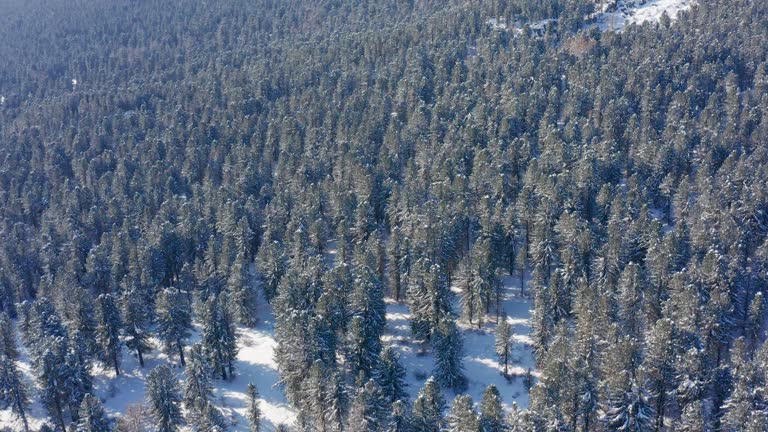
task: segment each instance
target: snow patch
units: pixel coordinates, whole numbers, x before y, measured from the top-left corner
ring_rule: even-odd
[[[646,22],[654,23],[659,21],[665,12],[671,20],[675,20],[680,12],[690,9],[695,3],[695,0],[618,0],[617,2],[608,4],[603,11],[599,12],[595,17],[596,21],[595,25],[603,31],[621,31],[627,26],[633,24],[642,24]]]

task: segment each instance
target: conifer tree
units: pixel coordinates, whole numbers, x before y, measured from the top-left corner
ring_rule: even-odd
[[[404,400],[408,397],[405,389],[408,385],[406,381],[406,369],[400,364],[399,356],[392,347],[387,347],[382,351],[378,365],[379,365],[376,371],[375,378],[385,397],[391,404],[399,400]]]
[[[149,338],[150,335],[148,329],[150,322],[150,314],[145,301],[140,293],[134,286],[124,291],[122,298],[122,319],[125,338],[125,343],[128,348],[136,352],[141,367],[144,367],[144,354],[152,351],[152,345]]]
[[[208,298],[205,303],[202,319],[203,328],[202,341],[203,350],[212,368],[225,380],[234,374],[234,363],[238,354],[236,329],[234,323],[228,298],[225,293],[220,295]]]
[[[100,400],[91,394],[87,394],[83,399],[79,409],[79,419],[77,425],[77,432],[109,432],[112,430],[111,423],[105,412]]]
[[[247,417],[249,424],[250,432],[261,432],[261,412],[259,398],[259,394],[257,388],[253,383],[249,383],[247,389],[247,395],[248,399],[247,404]]]
[[[29,432],[29,427],[27,417],[27,411],[29,404],[28,390],[23,380],[22,375],[17,366],[13,358],[5,354],[0,354],[0,403],[5,406],[10,406],[11,412],[21,420],[24,431]]]
[[[412,413],[412,426],[414,430],[428,432],[440,432],[444,425],[444,419],[443,415],[446,405],[437,383],[433,377],[430,377],[425,383],[414,403]]]
[[[115,304],[113,296],[109,294],[102,294],[97,299],[97,319],[98,323],[96,331],[99,348],[99,357],[105,364],[114,368],[116,375],[120,375],[121,348],[120,331],[122,327],[122,323],[119,312]]]
[[[481,431],[480,424],[477,413],[474,408],[472,398],[467,395],[459,395],[454,400],[446,421],[449,427],[448,431],[455,432],[477,432]]]
[[[411,430],[410,427],[408,407],[404,401],[398,400],[393,403],[391,407],[391,413],[388,419],[387,424],[386,432],[407,432]]]
[[[506,432],[505,414],[502,405],[501,395],[495,385],[490,384],[483,393],[483,397],[480,403],[480,422],[483,432]]]
[[[351,432],[357,432],[380,431],[384,430],[388,406],[377,384],[371,378],[363,387],[359,388],[356,395],[352,401],[347,420],[347,425],[345,430]]]
[[[466,387],[466,378],[463,371],[463,339],[453,319],[449,316],[444,316],[439,325],[433,342],[435,351],[436,361],[434,375],[437,381],[442,385],[461,392]]]
[[[231,294],[234,315],[238,323],[247,327],[252,327],[257,323],[256,304],[256,292],[250,276],[250,270],[244,252],[241,251],[237,256],[230,270],[230,275],[228,279],[227,284]]]
[[[495,338],[495,352],[499,361],[503,366],[503,375],[508,378],[508,367],[512,350],[512,329],[506,315],[502,315],[500,320],[497,326]]]
[[[7,314],[0,312],[0,355],[4,355],[14,360],[18,359],[18,351],[14,332],[11,321]]]
[[[211,381],[213,372],[204,355],[203,350],[200,344],[196,344],[191,347],[189,354],[189,360],[186,366],[185,371],[186,380],[183,385],[183,402],[186,409],[193,418],[201,414],[205,407],[213,395]]]
[[[165,352],[169,355],[174,354],[178,354],[180,363],[183,367],[186,365],[184,353],[184,347],[192,329],[191,308],[187,296],[183,294],[180,290],[173,288],[165,288],[160,294],[156,304],[157,308],[157,327],[158,335],[163,344]]]
[[[178,379],[171,369],[166,366],[158,366],[149,373],[147,377],[145,394],[150,411],[159,432],[173,432],[177,430],[182,421],[182,416],[180,406],[181,398],[178,386]]]

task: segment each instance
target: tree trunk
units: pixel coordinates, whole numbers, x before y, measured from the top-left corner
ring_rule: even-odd
[[[145,366],[142,352],[140,348],[137,348],[137,353],[140,365],[143,368]]]
[[[118,362],[117,357],[116,355],[113,355],[113,366],[116,373],[116,376],[119,376],[120,374],[119,366]]]
[[[185,360],[183,347],[180,340],[177,340],[177,347],[179,355],[181,367],[186,365]]]

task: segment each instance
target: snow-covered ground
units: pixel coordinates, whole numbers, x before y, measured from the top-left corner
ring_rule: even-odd
[[[646,22],[658,22],[665,12],[672,20],[676,19],[679,12],[689,9],[696,2],[693,0],[619,0],[615,10],[599,13],[596,17],[596,25],[604,31],[619,31],[631,24],[642,24]]]
[[[238,328],[239,350],[235,378],[230,381],[214,380],[214,403],[231,422],[231,431],[248,431],[248,423],[245,417],[247,404],[246,390],[248,384],[252,382],[258,387],[265,430],[270,432],[278,423],[292,424],[297,415],[287,402],[283,392],[276,384],[279,378],[273,353],[276,342],[274,338],[274,321],[270,307],[264,300],[260,299],[258,312],[259,322],[255,328]],[[145,356],[145,368],[141,367],[132,353],[124,349],[120,376],[116,377],[113,370],[97,364],[93,368],[95,393],[102,401],[107,412],[117,419],[131,407],[141,405],[144,401],[144,389],[146,376],[154,367],[164,364],[173,366],[178,372],[180,381],[185,378],[176,357],[169,358],[157,350]],[[47,414],[39,403],[38,393],[35,389],[31,394],[33,402],[28,414],[31,430],[37,430],[47,419]],[[18,431],[23,430],[21,423],[12,416],[10,409],[0,410],[0,429],[6,426]],[[22,354],[19,364],[30,386],[35,381],[25,349],[19,344]],[[199,331],[192,335],[191,342],[199,342]],[[160,346],[158,340],[153,340],[156,347]]]
[[[274,336],[274,320],[271,309],[264,299],[260,299],[258,312],[259,322],[255,328],[239,328],[239,351],[235,378],[231,381],[214,380],[214,403],[231,422],[231,431],[245,431],[249,429],[246,417],[246,387],[252,381],[258,387],[265,429],[271,432],[278,423],[293,424],[297,414],[288,403],[281,388],[277,384],[279,377],[273,354],[276,343]],[[493,316],[489,316],[481,329],[463,322],[458,325],[463,330],[465,351],[464,363],[468,384],[467,392],[478,403],[489,383],[497,385],[507,409],[515,402],[522,407],[528,406],[528,395],[524,385],[524,375],[534,365],[530,342],[530,300],[519,295],[519,279],[508,276],[504,280],[503,309],[512,325],[515,344],[509,371],[511,377],[508,381],[501,373],[501,367],[497,362],[494,347],[496,325]],[[124,349],[120,376],[115,377],[113,369],[94,364],[93,371],[95,392],[111,416],[118,418],[132,407],[144,403],[144,387],[147,374],[155,367],[162,364],[172,365],[183,381],[183,371],[175,356],[169,358],[158,349],[145,356],[145,367],[141,368],[134,354]],[[387,326],[383,343],[393,346],[400,353],[402,363],[408,372],[408,390],[413,401],[434,368],[434,358],[430,347],[414,343],[411,338],[408,306],[387,300]],[[47,419],[47,414],[39,402],[38,392],[34,390],[31,395],[33,402],[28,413],[31,430],[37,430]],[[9,409],[0,410],[0,428],[7,426],[16,431],[22,431],[22,424],[14,419]],[[22,355],[19,365],[31,387],[35,381],[26,351],[19,342]],[[330,243],[325,255],[330,265],[335,260],[335,243]],[[446,390],[445,399],[451,403],[455,395]],[[190,343],[199,341],[199,330],[192,335]],[[160,346],[159,341],[153,340],[156,347]]]
[[[524,384],[524,378],[529,368],[535,367],[530,342],[530,321],[531,307],[530,300],[519,295],[519,285],[514,278],[507,276],[504,280],[504,290],[502,308],[507,315],[508,321],[512,324],[514,345],[512,360],[509,366],[509,381],[502,374],[502,366],[498,363],[495,353],[495,316],[489,316],[481,329],[466,322],[459,322],[459,327],[463,330],[464,342],[464,360],[465,374],[468,380],[468,387],[465,393],[471,396],[475,402],[479,402],[486,387],[492,383],[498,388],[506,408],[511,408],[513,402],[522,407],[528,407],[528,393]],[[392,346],[400,353],[402,363],[408,372],[407,380],[411,399],[414,400],[434,368],[435,360],[430,347],[415,343],[411,340],[410,327],[410,312],[405,304],[387,301],[387,329],[383,338],[385,344]],[[450,391],[443,391],[447,401],[451,402],[456,395]]]

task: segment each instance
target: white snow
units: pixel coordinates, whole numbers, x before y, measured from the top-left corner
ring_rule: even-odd
[[[214,380],[214,403],[231,422],[230,430],[234,432],[248,430],[246,415],[247,400],[246,391],[248,383],[253,382],[258,387],[264,424],[267,431],[282,423],[290,425],[296,420],[296,412],[288,403],[282,390],[277,385],[279,376],[273,354],[276,343],[274,336],[274,319],[269,306],[263,298],[259,300],[259,322],[255,328],[239,328],[239,351],[235,378],[231,381]],[[478,403],[486,386],[496,384],[507,409],[515,402],[522,407],[528,407],[528,394],[523,383],[526,372],[534,367],[530,336],[531,303],[528,298],[519,296],[519,278],[504,277],[503,309],[512,325],[514,345],[513,357],[509,368],[510,380],[504,377],[495,356],[495,314],[489,315],[481,329],[459,321],[459,328],[463,330],[465,352],[464,363],[468,384],[467,392]],[[95,393],[102,401],[108,413],[116,419],[131,407],[143,403],[145,378],[151,369],[162,364],[173,365],[181,381],[184,376],[175,356],[169,358],[158,349],[145,355],[145,367],[141,368],[134,354],[124,349],[120,376],[115,377],[113,369],[99,365],[93,365]],[[407,370],[408,391],[413,401],[434,368],[435,360],[430,347],[413,342],[410,333],[410,312],[405,304],[387,300],[387,324],[383,342],[395,348],[401,354],[401,362]],[[31,430],[37,430],[47,419],[47,414],[39,403],[39,394],[34,390],[31,395],[33,403],[28,411]],[[14,421],[10,409],[0,410],[0,425],[9,427],[14,431],[22,431],[21,422]],[[29,384],[35,382],[26,350],[19,344],[22,355],[19,364]],[[331,265],[337,253],[335,242],[330,242],[326,251],[326,258]],[[445,398],[450,404],[455,396],[451,391],[444,391]],[[191,338],[190,344],[200,340],[199,328]],[[154,347],[160,347],[159,341],[153,339]]]
[[[677,18],[678,13],[691,8],[696,0],[619,0],[614,11],[605,11],[596,15],[596,24],[602,31],[620,31],[630,24],[642,24],[646,22],[658,22],[665,12],[672,20]]]
[[[268,432],[280,423],[291,424],[295,421],[296,413],[289,405],[282,390],[276,386],[279,377],[273,355],[276,342],[274,338],[274,319],[270,308],[264,299],[260,299],[258,312],[259,322],[255,328],[238,328],[239,350],[234,379],[230,381],[214,380],[214,403],[231,423],[230,432],[249,431],[246,415],[247,403],[246,391],[248,383],[253,382],[259,390],[263,424]],[[145,367],[140,367],[138,359],[124,348],[120,376],[115,377],[113,369],[95,363],[92,370],[96,395],[101,399],[107,412],[116,419],[130,407],[144,403],[144,389],[146,376],[154,367],[164,364],[172,365],[178,373],[181,385],[184,378],[183,369],[179,367],[177,357],[168,358],[157,349],[151,353],[144,355]],[[47,419],[47,413],[39,403],[39,395],[37,389],[29,393],[33,402],[28,414],[31,430],[37,430]],[[10,425],[12,431],[23,431],[21,422],[14,420],[9,409],[0,410],[0,426]],[[19,364],[29,384],[35,382],[25,348],[19,344],[22,355]],[[191,343],[199,341],[199,330],[191,336]],[[152,338],[155,348],[160,346],[159,341]]]
[[[468,380],[468,387],[465,393],[471,396],[476,403],[480,401],[487,386],[493,384],[499,389],[505,408],[510,409],[513,402],[525,409],[528,405],[528,394],[523,382],[529,368],[535,369],[531,345],[530,332],[531,303],[528,298],[520,296],[518,280],[507,275],[504,279],[504,291],[502,299],[502,309],[508,315],[507,320],[512,324],[514,345],[512,360],[509,366],[509,381],[502,374],[503,368],[497,361],[495,353],[495,312],[485,318],[485,323],[481,329],[459,320],[459,328],[463,330],[464,342],[464,361],[465,374]],[[435,363],[435,359],[430,346],[412,342],[410,331],[410,314],[407,305],[387,300],[387,327],[383,340],[385,344],[394,347],[400,354],[400,360],[408,372],[407,379],[411,401],[415,399],[426,380],[432,373]],[[449,403],[453,401],[455,394],[448,390],[444,390],[444,396]]]

